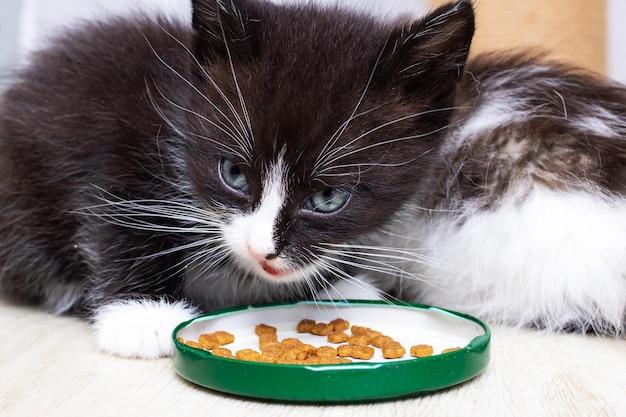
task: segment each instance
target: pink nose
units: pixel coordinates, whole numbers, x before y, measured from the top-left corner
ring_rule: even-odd
[[[273,253],[260,253],[256,251],[248,245],[247,248],[249,255],[254,259],[260,261],[271,260],[277,257],[278,255],[272,252]]]

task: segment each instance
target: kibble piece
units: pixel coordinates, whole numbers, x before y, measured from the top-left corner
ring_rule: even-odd
[[[214,348],[219,346],[219,341],[215,334],[211,333],[212,334],[201,334],[199,337],[198,341],[202,346],[204,349],[211,350]]]
[[[309,333],[312,327],[316,324],[315,320],[306,319],[302,319],[297,325],[297,332],[302,333]]]
[[[265,353],[261,353],[261,354],[256,360],[257,362],[268,363],[276,363],[278,362],[278,358],[275,356]]]
[[[338,356],[343,357],[348,357],[352,356],[352,352],[354,348],[354,346],[349,344],[345,344],[337,347],[337,350]]]
[[[336,358],[337,356],[337,351],[335,348],[328,346],[322,346],[318,348],[317,348],[315,356],[322,358]]]
[[[369,336],[365,335],[356,335],[358,336],[353,336],[349,338],[348,343],[357,346],[364,346],[369,344],[371,339]]]
[[[278,340],[273,338],[260,338],[259,343],[259,348],[262,350],[266,347],[268,346],[281,345],[279,341],[278,343]]]
[[[326,323],[316,323],[315,325],[310,328],[310,333],[317,335],[323,336],[327,336],[328,334],[332,332],[332,326]]]
[[[395,359],[400,358],[404,356],[406,352],[405,348],[398,342],[389,342],[383,346],[382,351],[383,357],[387,359]]]
[[[221,346],[228,344],[233,343],[235,339],[234,335],[225,331],[218,331],[214,333],[214,335],[218,341],[218,345]]]
[[[199,337],[198,341],[205,349],[210,350],[220,346],[228,344],[234,342],[234,335],[224,331],[216,331],[218,332],[201,334]]]
[[[389,343],[394,341],[394,339],[388,336],[382,335],[377,335],[379,336],[372,337],[370,341],[370,344],[375,347],[380,348],[384,347],[385,344]]]
[[[369,346],[354,346],[352,350],[351,356],[356,359],[360,359],[367,360],[371,359],[374,355],[375,351],[373,347]]]
[[[298,358],[299,360],[303,360],[316,355],[317,347],[314,346],[309,344],[304,344],[298,348],[299,352]]]
[[[267,354],[272,356],[279,357],[284,354],[285,348],[281,344],[277,342],[272,342],[274,343],[268,343],[260,347],[263,354]]]
[[[382,334],[382,332],[378,331],[372,329],[367,327],[359,326],[355,325],[351,327],[351,331],[353,335],[358,336],[367,336],[371,338],[375,337],[383,335]]]
[[[370,331],[367,335],[371,338],[369,339],[374,339],[372,338],[383,336],[382,332],[370,329]]]
[[[261,323],[262,324],[258,324],[255,328],[255,333],[257,336],[268,335],[276,335],[277,331],[276,327],[268,325]]]
[[[300,361],[292,359],[284,358],[285,357],[281,358],[277,361],[278,364],[297,365],[301,364]]]
[[[290,349],[299,347],[303,345],[302,341],[296,338],[286,338],[281,341],[281,345],[283,345],[286,349]]]
[[[299,352],[297,349],[288,349],[283,351],[279,358],[280,362],[283,363],[286,361],[296,361],[298,360]]]
[[[451,352],[462,349],[459,347],[452,347],[454,348],[449,348],[442,350],[442,354]]]
[[[236,352],[235,351],[235,356],[237,359],[251,361],[255,361],[259,358],[260,354],[260,353],[252,349],[243,349]]]
[[[418,358],[432,356],[434,351],[432,346],[431,345],[419,344],[421,345],[416,345],[411,347],[410,350],[410,355]]]
[[[321,358],[316,356],[312,356],[308,358],[298,362],[301,364],[304,365],[317,365],[322,364],[323,358]]]
[[[231,350],[226,348],[220,347],[216,347],[210,352],[215,356],[230,358],[233,357],[232,352]]]
[[[191,340],[184,341],[185,345],[195,348],[200,349],[204,349],[204,347],[199,343],[195,341]]]
[[[278,336],[275,334],[266,334],[259,336],[259,344],[260,346],[266,343],[278,343]]]
[[[343,343],[347,342],[350,338],[351,337],[347,334],[341,331],[337,332],[338,331],[332,331],[334,332],[328,334],[327,339],[328,343]]]
[[[304,352],[314,354],[317,348],[318,347],[308,344],[303,344],[300,349]]]
[[[351,331],[353,335],[368,335],[371,330],[371,329],[366,327],[355,325],[354,324],[351,328]]]
[[[350,325],[348,321],[344,319],[336,318],[338,319],[333,320],[329,323],[333,328],[334,333],[335,332],[342,332],[349,329]]]

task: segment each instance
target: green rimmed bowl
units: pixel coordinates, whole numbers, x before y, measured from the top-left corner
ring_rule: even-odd
[[[288,402],[319,403],[340,403],[384,400],[417,395],[442,389],[467,381],[480,374],[487,366],[490,356],[490,331],[487,325],[472,316],[425,305],[377,301],[351,300],[283,303],[234,308],[218,311],[181,323],[173,332],[175,350],[172,358],[176,372],[184,378],[203,387],[236,395]],[[178,341],[179,337],[185,340],[197,340],[200,334],[224,330],[236,335],[235,343],[226,346],[234,352],[246,348],[258,349],[258,338],[254,331],[256,324],[264,323],[277,327],[279,339],[294,337],[316,346],[329,345],[325,337],[296,333],[296,324],[304,318],[327,322],[341,317],[355,324],[378,330],[402,343],[408,352],[402,359],[390,360],[382,358],[379,348],[373,360],[334,365],[286,365],[251,362],[214,356],[210,352],[190,347]],[[425,358],[414,358],[408,355],[410,345],[431,344],[436,354]],[[456,347],[461,349],[443,354],[437,354],[444,349]]]

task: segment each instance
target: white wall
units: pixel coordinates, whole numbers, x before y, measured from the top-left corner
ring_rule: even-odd
[[[607,38],[608,47],[607,72],[615,79],[626,84],[626,1],[622,0],[609,0],[607,14],[608,27]]]
[[[17,54],[18,45],[17,44],[17,34],[20,29],[20,23],[18,17],[21,11],[21,5],[19,1],[15,0],[5,0],[0,2],[0,71],[4,65],[5,66],[13,62]],[[0,90],[4,83],[2,77],[0,77]]]
[[[190,16],[191,11],[190,0],[7,0],[14,2],[18,2],[22,4],[19,20],[19,31],[17,35],[18,47],[20,51],[28,51],[34,48],[51,33],[79,19],[100,18],[110,14],[116,14],[131,13],[139,10],[164,11],[169,15],[175,15],[184,18]]]
[[[76,19],[102,16],[108,13],[124,13],[136,10],[164,10],[166,13],[188,19],[190,15],[190,0],[0,0],[0,67],[17,60],[26,52],[36,47],[46,35],[60,26],[69,24]],[[610,76],[626,84],[626,9],[626,0],[608,0],[608,71]],[[315,0],[324,3],[340,3],[371,10],[378,13],[393,15],[408,12],[419,14],[427,9],[428,0]],[[273,0],[277,2],[292,2],[300,0]]]

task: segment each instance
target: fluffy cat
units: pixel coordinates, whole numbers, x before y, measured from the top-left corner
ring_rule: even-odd
[[[0,103],[0,283],[3,292],[21,300],[38,303],[57,313],[72,312],[92,319],[100,349],[120,356],[155,357],[170,354],[172,326],[200,312],[238,304],[350,295],[351,291],[425,302],[472,313],[492,322],[623,334],[626,299],[626,241],[625,172],[626,89],[603,79],[536,58],[513,55],[479,56],[466,63],[474,27],[472,3],[461,1],[440,7],[421,19],[385,21],[356,12],[307,4],[284,6],[258,0],[194,0],[192,25],[140,16],[88,23],[54,40],[22,69]]]

